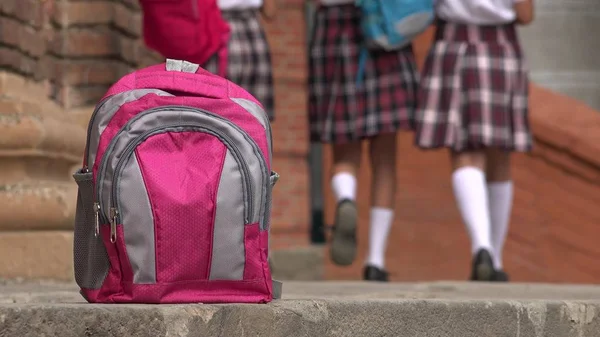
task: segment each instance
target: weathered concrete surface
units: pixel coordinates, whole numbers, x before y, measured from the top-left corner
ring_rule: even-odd
[[[273,278],[282,280],[305,281],[319,281],[324,279],[324,251],[323,247],[317,246],[308,246],[306,247],[293,247],[273,250],[271,255],[272,263]]]
[[[308,283],[288,282],[284,287],[285,299],[266,305],[93,305],[83,303],[72,285],[4,285],[0,291],[0,336],[227,336],[293,337],[298,336],[458,336],[462,337],[505,336],[546,336],[575,337],[600,335],[600,287],[586,286],[564,286],[533,284],[490,285],[442,282],[422,284],[389,284],[385,285],[343,282]]]

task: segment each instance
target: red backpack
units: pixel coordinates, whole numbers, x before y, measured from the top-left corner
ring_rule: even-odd
[[[224,76],[226,67],[227,53],[227,45],[230,31],[229,26],[222,16],[216,0],[139,0],[143,14],[143,29],[144,41],[148,47],[160,53],[166,58],[184,60],[202,65],[206,63],[215,53],[219,53],[219,75]]]

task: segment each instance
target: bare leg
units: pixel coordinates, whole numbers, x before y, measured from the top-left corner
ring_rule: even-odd
[[[384,208],[393,209],[395,204],[396,180],[396,167],[397,145],[396,134],[386,134],[373,138],[370,142],[370,160],[372,167],[373,178],[372,179],[372,206]]]
[[[361,142],[354,142],[345,144],[337,144],[333,146],[333,168],[332,187],[337,201],[337,205],[332,242],[330,248],[330,255],[333,262],[344,266],[352,264],[356,256],[356,241],[357,211],[355,202],[357,181],[356,177],[359,169],[361,158]]]
[[[362,150],[361,142],[350,142],[352,143],[336,144],[333,145],[333,175],[337,174],[342,172],[349,173],[356,176],[358,172],[361,160]]]
[[[370,160],[372,168],[372,205],[370,215],[369,249],[366,261],[365,279],[377,281],[387,281],[387,272],[385,272],[385,255],[389,233],[393,222],[396,186],[396,172],[397,138],[395,134],[382,134],[370,140]]]

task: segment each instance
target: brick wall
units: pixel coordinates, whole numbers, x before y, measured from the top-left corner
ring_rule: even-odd
[[[1,0],[0,5],[0,67],[39,81],[48,81],[48,95],[68,109],[94,104],[110,85],[121,76],[142,65],[158,60],[156,56],[145,49],[139,39],[140,33],[140,15],[135,0],[102,1],[32,0]]]
[[[48,50],[49,56],[45,65],[49,70],[48,77],[53,85],[52,97],[68,108],[78,107],[96,103],[110,85],[123,75],[139,67],[160,60],[157,56],[147,50],[140,39],[141,32],[140,27],[141,17],[136,0],[100,1],[63,1],[56,2],[52,17],[52,22],[55,29]]]
[[[280,173],[282,177],[274,191],[273,219],[273,230],[275,241],[282,240],[288,244],[290,236],[298,235],[299,240],[289,244],[306,243],[308,239],[309,214],[309,188],[307,159],[309,142],[306,109],[307,98],[306,81],[306,44],[303,0],[279,0],[278,5],[278,12],[275,19],[265,25],[272,52],[275,82],[276,103],[276,120],[273,124],[274,140],[274,169]]]

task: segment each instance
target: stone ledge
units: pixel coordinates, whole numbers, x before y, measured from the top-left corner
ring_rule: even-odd
[[[0,232],[0,273],[0,277],[11,278],[42,279],[51,279],[65,281],[71,281],[73,278],[73,258],[72,233],[68,231],[34,231],[32,232]]]
[[[43,200],[39,198],[23,203],[17,201],[31,196],[31,194],[20,192],[20,198],[5,198],[12,202],[7,204],[0,191],[0,204],[7,205],[5,213],[0,208],[0,217],[3,221],[0,225],[0,256],[11,256],[11,258],[0,259],[0,276],[9,279],[25,278],[30,280],[41,279],[64,281],[71,281],[73,277],[73,232],[72,232],[74,209],[61,209],[58,205],[74,208],[75,203],[69,203],[65,206],[64,199],[65,195],[56,195],[60,189],[50,189],[43,193]],[[281,249],[273,249],[272,255],[273,263],[273,277],[277,279],[295,281],[321,281],[324,277],[323,248],[318,246],[310,247],[296,247]],[[11,218],[8,210],[12,210],[17,216]],[[75,188],[73,183],[71,192],[74,201]],[[49,202],[44,204],[44,198]]]
[[[46,110],[50,110],[54,111],[61,110],[61,108],[53,102],[48,99],[48,96],[50,92],[50,85],[48,81],[34,81],[20,75],[4,71],[0,71],[0,93],[4,96],[18,99],[18,101],[22,101],[38,103],[42,103],[46,106]]]
[[[304,247],[293,247],[282,249],[273,249],[272,256],[273,278],[280,280],[309,281],[319,281],[324,279],[324,248],[320,246],[308,246]]]
[[[532,84],[530,101],[531,119],[534,130],[535,136],[559,148],[567,150],[595,164],[600,166],[600,145],[597,141],[600,137],[600,112],[573,98],[537,86]],[[585,145],[591,145],[586,149]]]
[[[84,148],[86,136],[85,130],[78,125],[59,120],[52,118],[44,118],[26,114],[21,114],[17,115],[10,115],[0,116],[0,156],[39,156],[53,158],[60,158],[75,163],[81,160],[81,154]]]
[[[464,283],[392,284],[371,284],[346,282],[300,283],[284,283],[284,299],[265,305],[92,305],[83,302],[73,286],[0,286],[0,323],[3,327],[3,336],[73,336],[96,335],[121,336],[257,336],[265,337],[326,336],[392,336],[396,337],[411,336],[534,336],[589,337],[596,336],[600,328],[600,300],[585,301],[584,298],[598,298],[600,287],[513,284],[509,285],[476,285]]]
[[[0,225],[0,234],[5,231],[48,230],[72,230],[73,226],[76,203],[77,188],[75,183],[46,181],[29,184],[0,185]]]

